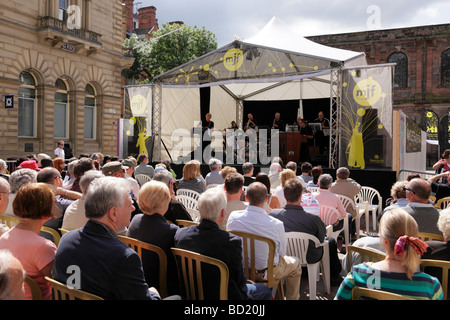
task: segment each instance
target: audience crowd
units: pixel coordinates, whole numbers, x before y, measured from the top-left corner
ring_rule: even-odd
[[[379,290],[395,292],[420,299],[443,299],[440,273],[417,272],[422,258],[450,261],[449,241],[450,209],[438,210],[431,196],[445,197],[448,171],[426,180],[414,175],[393,185],[384,209],[378,216],[378,233],[364,236],[355,226],[355,219],[359,219],[358,208],[343,205],[340,195],[354,200],[363,185],[352,179],[348,168],[337,168],[335,181],[319,167],[304,161],[298,169],[295,161],[284,164],[280,158],[274,158],[267,172],[257,171],[250,161],[237,168],[225,165],[218,159],[212,158],[208,164],[209,172],[202,175],[200,162],[192,160],[183,165],[182,176],[178,178],[169,161],[151,165],[146,154],[121,159],[97,153],[80,155],[68,160],[58,146],[53,157],[43,154],[18,159],[15,168],[10,173],[6,162],[0,159],[0,214],[3,221],[13,221],[13,225],[0,224],[0,300],[32,300],[31,289],[23,283],[26,276],[38,283],[45,301],[53,298],[48,277],[109,300],[163,299],[170,300],[185,299],[184,282],[179,276],[181,270],[171,248],[180,248],[220,260],[227,265],[229,274],[228,295],[229,300],[270,300],[275,298],[274,291],[262,282],[267,278],[269,248],[261,242],[256,242],[254,259],[258,283],[248,280],[244,268],[245,255],[242,239],[232,232],[245,232],[272,239],[275,244],[273,278],[284,285],[286,300],[299,300],[301,279],[305,269],[298,257],[288,255],[286,249],[286,232],[303,232],[314,236],[321,242],[328,242],[331,285],[338,288],[335,299],[351,299],[352,288],[356,286],[369,287],[372,274],[379,274]],[[328,230],[342,230],[343,221],[348,217],[352,246],[371,248],[386,255],[386,260],[371,264],[352,258],[353,265],[347,266],[346,250]],[[139,253],[126,245],[123,236],[162,248],[167,258],[167,293],[161,294],[158,257],[150,252]],[[203,277],[207,280],[206,299],[218,299],[218,275],[213,269],[205,269]],[[306,257],[308,264],[322,260],[324,250],[310,242]],[[340,213],[331,224],[320,215],[321,206],[333,207]],[[196,206],[192,208],[176,196],[183,188],[192,191]],[[444,240],[419,240],[420,231],[441,235]],[[59,242],[43,232],[44,228],[51,228],[61,235]],[[148,176],[148,182],[136,179],[137,174]]]

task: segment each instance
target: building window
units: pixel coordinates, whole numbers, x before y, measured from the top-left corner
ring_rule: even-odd
[[[441,59],[441,84],[446,85],[450,85],[450,49],[446,49],[442,54]]]
[[[389,57],[388,62],[391,63],[396,63],[396,65],[394,69],[394,88],[405,88],[407,87],[408,79],[408,60],[407,56],[403,53],[399,52],[395,53],[394,53]]]
[[[34,78],[30,73],[26,72],[22,72],[19,77],[19,81],[23,83],[19,88],[18,94],[19,92],[18,121],[18,137],[35,137],[36,135],[36,91],[36,82]]]
[[[68,14],[67,12],[68,4],[68,0],[59,0],[59,4],[58,19],[62,21],[67,21]]]
[[[95,95],[95,91],[92,85],[88,84],[85,89],[86,93],[84,109],[84,139],[95,139],[95,133],[96,125],[95,127],[96,120]]]
[[[59,78],[56,83],[57,90],[55,94],[54,109],[54,138],[68,138],[68,131],[69,115],[68,100],[67,87],[64,81]]]

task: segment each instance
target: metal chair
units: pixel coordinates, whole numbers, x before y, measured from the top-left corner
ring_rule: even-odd
[[[220,273],[219,284],[219,300],[228,300],[228,293],[229,271],[227,266],[223,261],[194,252],[187,250],[176,248],[171,248],[175,258],[178,268],[180,280],[184,282],[184,287],[187,300],[205,300],[205,295],[204,293],[206,284],[203,280],[214,281],[214,279],[204,279],[202,275],[202,265],[206,264],[217,267]]]
[[[316,281],[318,281],[320,276],[320,268],[322,271],[322,276],[327,294],[330,294],[330,273],[329,248],[328,241],[320,242],[317,237],[307,233],[299,232],[286,232],[286,255],[298,257],[300,259],[302,267],[306,266],[308,270],[310,300],[316,300]],[[306,259],[309,246],[311,241],[312,241],[316,248],[323,247],[324,252],[320,261],[312,264],[308,263]]]
[[[147,250],[147,251],[156,253],[158,257],[159,263],[159,286],[158,290],[162,298],[168,297],[167,284],[167,257],[163,249],[157,246],[129,237],[121,235],[118,235],[119,239],[128,246],[137,252],[142,261],[143,258],[143,251]]]
[[[352,300],[360,300],[361,297],[369,298],[379,300],[414,300],[414,299],[404,296],[390,292],[379,290],[365,288],[356,286],[352,290]]]
[[[105,300],[98,296],[78,289],[70,288],[66,285],[47,276],[45,278],[50,284],[53,290],[54,295],[52,300]]]

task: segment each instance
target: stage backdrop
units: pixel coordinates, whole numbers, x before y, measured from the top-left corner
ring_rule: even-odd
[[[342,94],[339,126],[340,134],[340,165],[352,168],[377,168],[392,169],[392,67],[385,67],[351,68],[343,70],[342,79]]]

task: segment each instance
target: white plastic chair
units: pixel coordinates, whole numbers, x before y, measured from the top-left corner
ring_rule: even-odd
[[[136,177],[135,178],[138,183],[140,187],[147,182],[152,180],[148,175],[142,174],[138,174],[134,176]]]
[[[208,189],[217,187],[219,184],[209,184],[205,187]]]
[[[354,213],[356,213],[356,217],[351,220],[358,218],[356,204],[354,200],[344,195],[338,194],[337,194],[339,197],[343,205],[346,209],[347,213],[351,214],[353,217]],[[345,240],[345,244],[347,247],[350,243],[350,241],[349,237],[346,237]]]
[[[382,211],[382,198],[379,192],[375,189],[371,187],[363,186],[358,194],[361,201],[367,201],[368,207],[368,212],[372,212],[372,217],[373,229],[377,231],[377,217]],[[369,227],[367,223],[369,219],[366,216],[366,231],[369,232]],[[375,198],[377,198],[378,202],[376,205],[374,202]]]
[[[198,201],[199,197],[200,197],[200,193],[193,190],[187,189],[178,189],[176,195],[182,195],[190,197]]]
[[[320,187],[307,187],[306,190],[311,193],[318,192],[319,188]]]
[[[341,217],[339,212],[336,208],[327,206],[320,206],[320,217],[324,223],[326,227],[327,235],[329,237],[335,238],[337,240],[338,235],[344,230],[344,237],[346,242],[349,241],[349,220],[347,216],[343,218]],[[344,224],[342,229],[333,232],[333,223],[337,222],[335,219],[344,220]]]
[[[302,266],[307,266],[308,272],[309,290],[310,300],[315,300],[316,296],[317,286],[316,282],[319,281],[320,275],[320,267],[322,271],[322,276],[324,283],[325,289],[328,294],[330,293],[330,265],[329,244],[326,239],[322,244],[318,239],[318,238],[310,234],[299,232],[286,232],[286,255],[291,256],[299,257]],[[322,246],[324,251],[322,258],[318,263],[308,264],[306,259],[307,255],[307,251],[311,241],[314,243],[316,248]]]
[[[362,200],[359,194],[356,194],[354,200],[355,198],[355,203],[357,211],[357,215],[355,223],[357,240],[358,238],[359,240],[360,232],[360,220],[363,214],[365,216],[366,228],[366,233],[369,233],[369,212],[368,202]]]

